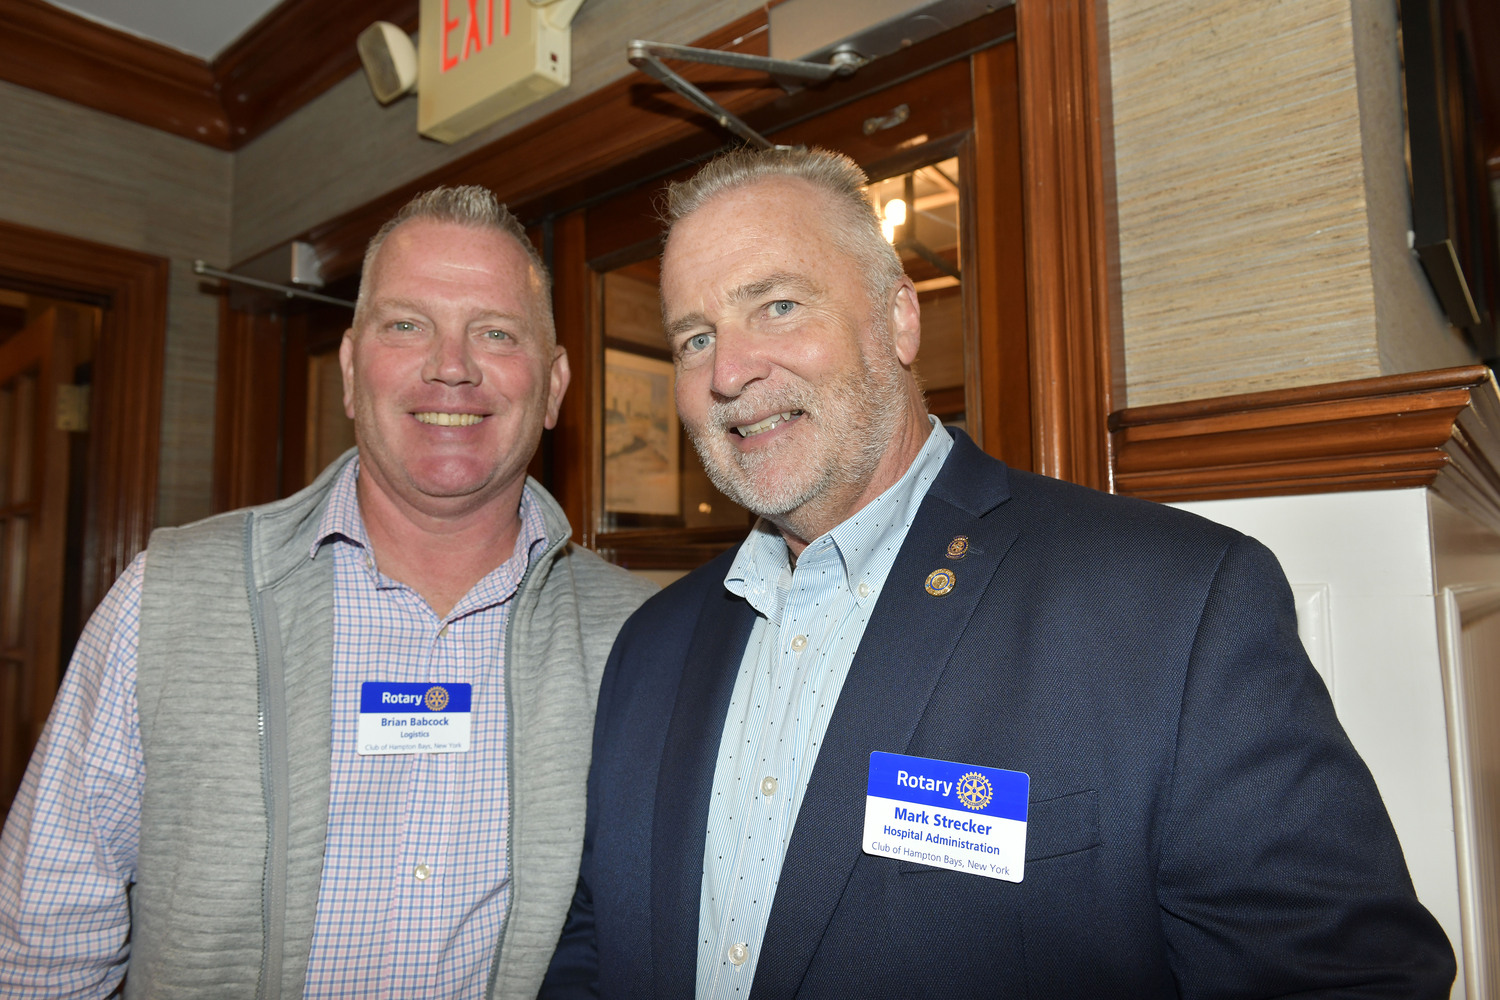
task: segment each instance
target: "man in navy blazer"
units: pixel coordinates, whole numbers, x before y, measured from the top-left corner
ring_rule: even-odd
[[[1010,470],[927,417],[911,367],[921,335],[917,297],[862,193],[863,173],[843,156],[807,150],[730,153],[671,191],[661,288],[682,417],[716,486],[763,517],[747,541],[645,603],[620,632],[600,690],[580,883],[543,997],[1446,997],[1454,974],[1453,954],[1439,926],[1416,899],[1382,801],[1299,642],[1290,591],[1273,556],[1255,540],[1182,512]],[[1022,811],[1005,819],[978,811],[1017,779]],[[951,798],[940,779],[891,809],[927,773],[963,777],[965,794]],[[876,780],[880,760],[901,767],[901,789]],[[985,840],[995,828],[1021,833],[1021,841]]]

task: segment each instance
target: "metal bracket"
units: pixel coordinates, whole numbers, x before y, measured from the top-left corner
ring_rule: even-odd
[[[767,72],[786,89],[796,89],[796,85],[787,81],[819,81],[848,76],[870,61],[853,50],[835,50],[827,63],[779,59],[747,54],[642,40],[632,40],[627,47],[627,56],[631,64],[685,98],[710,115],[720,125],[759,149],[786,149],[791,147],[772,143],[664,63],[663,57],[703,64]]]
[[[289,299],[300,298],[355,309],[355,303],[350,301],[320,294],[292,286],[234,274],[207,265],[205,261],[200,259],[193,262],[193,270],[195,274],[241,284],[279,293]]]

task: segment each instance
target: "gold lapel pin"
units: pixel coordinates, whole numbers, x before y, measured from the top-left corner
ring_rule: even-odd
[[[967,553],[969,546],[969,542],[967,536],[960,535],[953,538],[948,545],[946,550],[946,554],[949,559],[958,560],[963,558]]]
[[[925,589],[930,595],[940,597],[945,596],[952,591],[956,583],[956,577],[952,570],[943,568],[935,570],[929,574],[925,582]]]

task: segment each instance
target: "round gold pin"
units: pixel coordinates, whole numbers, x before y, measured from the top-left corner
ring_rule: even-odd
[[[966,555],[969,545],[967,536],[960,535],[953,538],[948,545],[946,551],[947,557],[951,559],[961,559]]]
[[[928,576],[925,582],[925,589],[932,596],[945,596],[952,591],[956,582],[956,575],[950,570],[945,568],[935,570]]]

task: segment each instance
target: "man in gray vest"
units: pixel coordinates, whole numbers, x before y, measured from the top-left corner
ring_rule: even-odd
[[[0,842],[0,993],[105,997],[126,976],[126,995],[145,997],[297,997],[534,996],[563,921],[578,867],[595,688],[614,633],[651,588],[576,546],[559,505],[525,473],[543,428],[553,426],[570,377],[566,355],[555,343],[548,273],[517,222],[484,188],[436,189],[413,200],[375,236],[366,255],[356,315],[339,354],[358,446],[287,500],[156,533],[95,613],[79,645]]]

